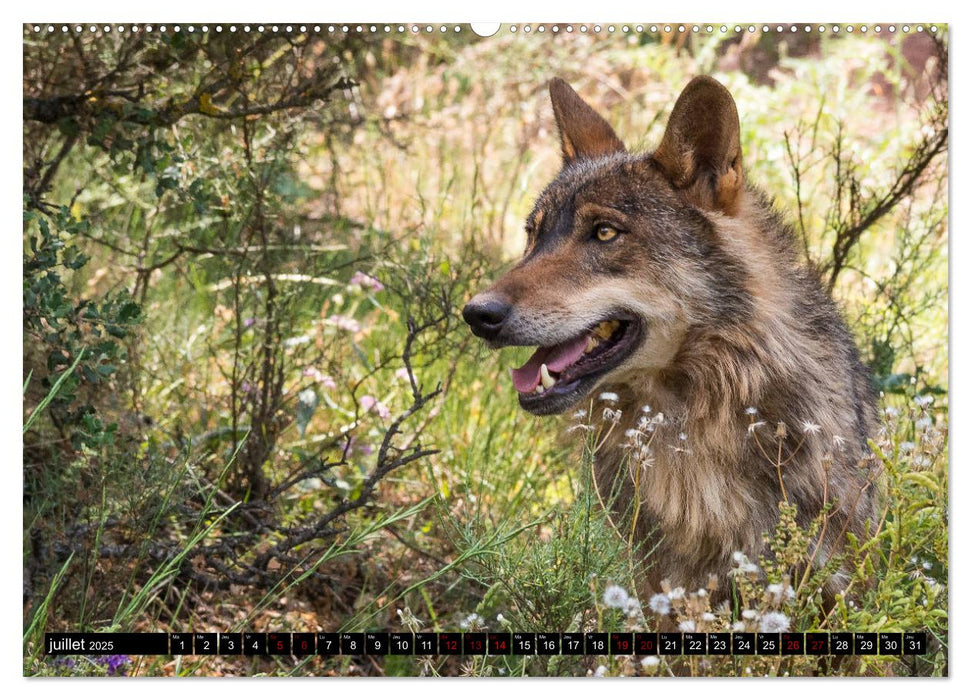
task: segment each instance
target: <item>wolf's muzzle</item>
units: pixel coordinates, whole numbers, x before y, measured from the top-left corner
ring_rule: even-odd
[[[475,335],[488,340],[493,340],[498,336],[512,309],[512,305],[500,298],[493,296],[476,296],[463,309],[462,315]]]

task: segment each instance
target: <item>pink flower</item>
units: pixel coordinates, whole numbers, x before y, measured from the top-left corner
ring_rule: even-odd
[[[383,284],[378,280],[360,271],[356,271],[350,280],[349,284],[354,285],[354,284],[359,285],[363,288],[368,288],[376,292],[383,290],[384,288]]]
[[[360,322],[352,318],[338,314],[333,314],[326,321],[340,329],[355,333],[361,330]]]
[[[303,372],[303,376],[307,377],[311,377],[322,385],[325,389],[336,389],[337,385],[335,381],[331,376],[323,374],[316,367],[306,367]]]
[[[373,453],[373,446],[359,442],[356,437],[352,436],[350,439],[347,450],[348,454],[352,455],[355,454],[363,456],[367,456]]]
[[[363,395],[360,400],[360,407],[366,412],[372,412],[378,415],[381,419],[386,420],[390,418],[390,410],[386,405],[369,395]]]
[[[400,368],[395,371],[395,377],[403,381],[410,381],[409,371],[405,368]]]

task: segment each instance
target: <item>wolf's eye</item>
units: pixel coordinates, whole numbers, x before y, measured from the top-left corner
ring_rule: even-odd
[[[602,242],[606,242],[615,238],[619,234],[618,230],[608,224],[597,224],[594,231],[595,238]]]

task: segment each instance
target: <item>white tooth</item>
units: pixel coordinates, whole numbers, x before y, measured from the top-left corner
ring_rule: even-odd
[[[546,364],[541,364],[541,384],[544,389],[548,389],[552,387],[555,383],[555,381],[550,375]]]
[[[544,393],[544,388],[541,384],[536,386],[535,392],[536,394],[540,394]]]

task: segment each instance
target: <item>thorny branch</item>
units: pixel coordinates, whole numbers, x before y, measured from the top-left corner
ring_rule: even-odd
[[[948,59],[946,45],[939,41],[934,68],[940,74],[928,99],[930,103],[926,111],[926,122],[904,165],[896,173],[884,191],[868,190],[863,186],[863,167],[845,149],[846,138],[840,125],[828,157],[834,168],[832,202],[825,219],[826,228],[835,234],[828,259],[816,261],[830,291],[834,288],[838,278],[843,271],[852,267],[851,258],[865,234],[934,176],[935,164],[947,151],[949,132],[946,84]],[[798,145],[799,139],[808,131],[810,139],[809,153],[816,152],[822,104],[814,122],[801,125],[793,132],[784,135],[787,159],[794,184],[798,215],[798,231],[807,262],[812,262],[809,247],[810,236],[804,214],[805,204],[803,186],[806,173],[822,161],[807,162]]]
[[[412,346],[422,332],[445,321],[443,317],[427,321],[419,325],[409,318],[407,335],[402,353],[402,359],[413,389],[412,404],[404,411],[394,418],[386,430],[376,455],[374,466],[363,481],[358,496],[352,499],[345,498],[333,509],[319,518],[313,525],[298,528],[290,531],[281,543],[269,549],[256,558],[252,567],[262,571],[273,557],[286,560],[288,552],[300,545],[315,539],[336,534],[333,523],[346,514],[367,504],[382,479],[392,472],[413,462],[435,454],[438,450],[424,448],[417,442],[405,450],[395,447],[395,437],[400,434],[405,422],[441,393],[441,385],[425,393],[416,381],[411,362]]]
[[[290,528],[279,543],[265,550],[251,562],[245,561],[247,552],[251,552],[255,543],[266,539],[269,529],[259,517],[253,518],[248,511],[262,509],[267,504],[253,501],[236,508],[231,517],[243,518],[250,527],[220,534],[200,544],[182,558],[178,576],[208,590],[226,590],[231,585],[268,584],[280,576],[270,567],[273,560],[297,570],[313,557],[306,552],[294,552],[297,548],[314,540],[329,540],[345,531],[338,523],[345,515],[368,505],[381,482],[391,473],[417,461],[438,453],[436,449],[425,448],[418,441],[406,448],[396,446],[396,437],[400,436],[407,421],[427,407],[442,391],[440,384],[428,392],[423,389],[415,377],[411,360],[414,345],[421,334],[447,320],[444,315],[419,324],[409,318],[407,335],[401,357],[413,388],[412,404],[394,418],[386,429],[372,466],[355,498],[344,498],[314,522]],[[115,544],[102,546],[98,555],[107,558],[128,558],[141,555],[159,563],[171,560],[182,551],[180,543],[155,540],[145,550],[142,544]],[[267,499],[278,497],[291,487],[321,471],[343,463],[347,450],[346,444],[341,459],[289,477],[268,491]],[[59,548],[56,554],[63,557],[84,547],[84,532],[78,531],[77,536],[70,538],[74,545]],[[232,498],[217,489],[218,500],[226,509],[233,505]],[[317,572],[309,572],[315,578],[327,578]],[[200,517],[198,513],[187,513],[185,518]],[[213,517],[219,514],[218,508],[206,516]]]
[[[829,288],[833,288],[839,275],[846,265],[852,251],[866,232],[891,211],[907,196],[911,195],[921,183],[930,165],[947,149],[948,131],[945,118],[944,124],[920,141],[907,163],[886,192],[881,195],[865,194],[852,164],[847,161],[842,151],[842,134],[838,135],[833,158],[837,165],[834,199],[836,203],[831,213],[831,226],[836,234],[832,249],[832,258],[824,267]]]

